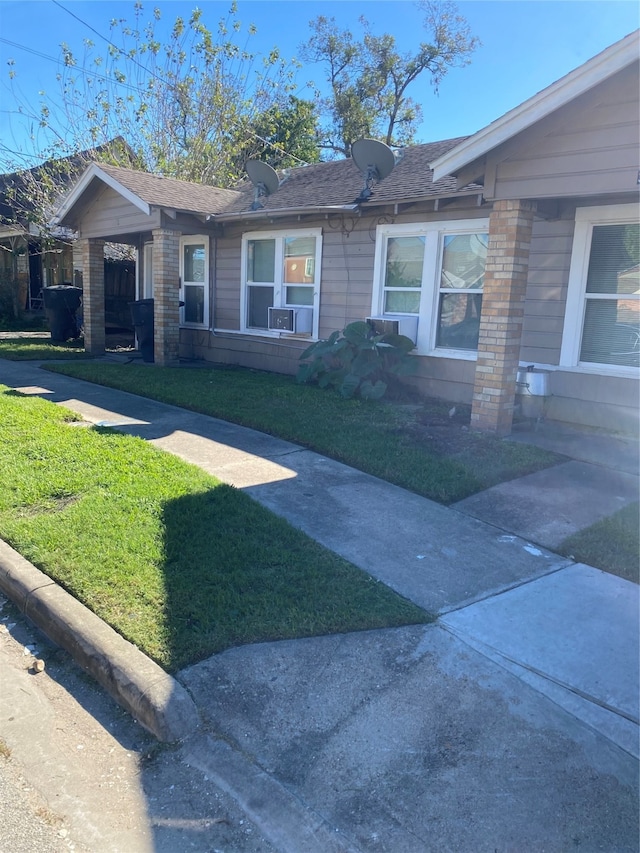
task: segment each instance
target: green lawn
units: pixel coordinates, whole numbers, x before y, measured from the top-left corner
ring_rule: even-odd
[[[0,386],[0,536],[170,672],[236,644],[428,622],[426,613],[260,506],[243,493],[137,438],[106,429],[74,424],[74,414],[40,398],[25,396]]]
[[[496,484],[556,464],[562,457],[529,445],[505,441],[458,427],[431,429],[425,423],[436,408],[446,412],[450,404],[413,402],[407,405],[355,399],[345,400],[334,392],[296,383],[292,377],[263,372],[233,368],[163,368],[90,362],[46,365],[51,370],[131,392],[247,426],[297,443],[441,503],[449,504]]]
[[[48,338],[27,338],[15,337],[0,340],[0,358],[17,361],[24,360],[49,360],[87,358],[92,358],[89,354],[85,352],[82,339],[64,342],[53,342]]]
[[[639,583],[640,545],[640,504],[636,502],[620,510],[613,515],[566,539],[559,547],[559,552],[576,560],[612,573],[635,583]]]

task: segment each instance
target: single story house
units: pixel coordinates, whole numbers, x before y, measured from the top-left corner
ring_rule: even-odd
[[[597,427],[637,431],[640,353],[639,156],[639,32],[632,33],[472,136],[413,146],[397,152],[389,174],[363,173],[352,158],[291,169],[274,183],[248,182],[231,191],[193,184],[93,163],[79,179],[59,208],[56,223],[77,232],[83,255],[85,346],[94,353],[104,349],[103,240],[127,242],[138,251],[138,297],[154,297],[155,362],[166,366],[181,356],[293,374],[306,345],[356,320],[384,317],[415,340],[419,386],[427,394],[456,402],[472,402],[472,426],[506,435],[511,428],[519,369],[531,365],[548,375],[547,417]]]

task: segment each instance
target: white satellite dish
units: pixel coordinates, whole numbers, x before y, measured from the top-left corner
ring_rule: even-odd
[[[261,198],[267,197],[276,191],[279,185],[279,180],[276,171],[268,164],[259,160],[247,160],[245,163],[245,170],[249,177],[255,188],[255,197],[251,209],[256,210],[262,208]]]
[[[363,188],[357,201],[367,200],[371,195],[371,187],[374,182],[380,182],[390,174],[396,164],[396,158],[391,148],[384,143],[373,139],[362,139],[353,143],[351,151],[353,161],[365,179]]]

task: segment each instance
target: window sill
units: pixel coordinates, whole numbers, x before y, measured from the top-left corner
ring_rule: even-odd
[[[579,363],[581,364],[568,366],[560,364],[551,369],[582,374],[587,374],[636,379],[640,377],[640,368],[588,363]]]
[[[265,338],[275,340],[291,339],[292,340],[312,343],[318,340],[311,335],[306,334],[298,334],[290,332],[283,332],[254,329],[240,329],[242,330],[233,329],[213,328],[215,334],[256,338]]]
[[[456,359],[454,360],[477,361],[477,351],[471,351],[448,349],[441,348],[425,351],[424,351],[417,348],[409,353],[412,355],[422,357]]]

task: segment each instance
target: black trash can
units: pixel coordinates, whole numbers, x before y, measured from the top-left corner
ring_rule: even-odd
[[[79,336],[79,329],[76,313],[81,304],[82,289],[69,284],[63,284],[43,287],[43,300],[46,317],[51,331],[51,340],[62,342]]]
[[[138,348],[142,355],[143,361],[148,362],[154,362],[154,298],[147,298],[128,303],[138,343]]]

